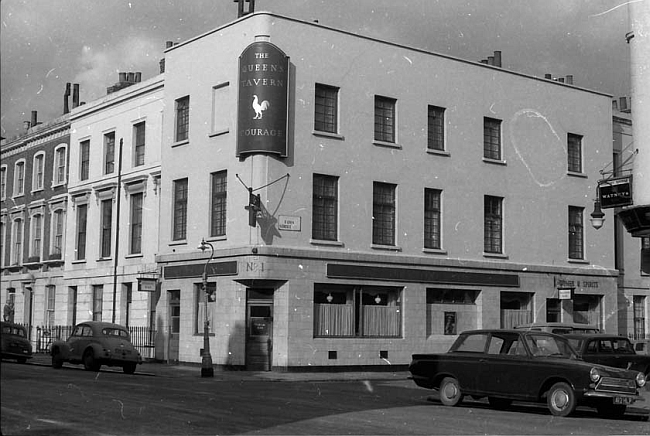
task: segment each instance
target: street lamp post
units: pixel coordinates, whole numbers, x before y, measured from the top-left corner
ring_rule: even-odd
[[[214,377],[214,370],[210,351],[209,336],[208,300],[207,277],[207,268],[214,255],[214,247],[203,239],[198,247],[203,252],[209,247],[211,250],[211,254],[204,267],[203,275],[202,279],[203,281],[202,285],[205,299],[204,318],[204,345],[202,353],[201,377]]]

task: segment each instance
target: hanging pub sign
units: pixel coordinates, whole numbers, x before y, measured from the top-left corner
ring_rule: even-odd
[[[255,153],[267,153],[279,155],[283,157],[287,156],[288,93],[289,67],[289,58],[277,46],[265,41],[251,43],[242,53],[239,59],[239,80],[237,156]]]
[[[157,279],[155,278],[151,278],[139,277],[137,278],[138,282],[138,291],[141,292],[154,292],[156,291],[157,283]]]
[[[615,178],[599,182],[599,197],[602,209],[626,206],[632,205],[632,175],[628,176]]]

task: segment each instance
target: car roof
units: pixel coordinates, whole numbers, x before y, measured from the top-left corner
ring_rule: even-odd
[[[514,328],[516,329],[520,329],[540,327],[576,328],[579,329],[589,329],[600,330],[597,326],[593,325],[577,323],[548,322],[544,323],[528,323],[519,325]]]
[[[80,325],[87,325],[93,328],[103,329],[104,328],[115,328],[129,331],[126,327],[118,324],[100,321],[86,321],[84,322],[78,323],[77,326]]]
[[[575,339],[593,339],[591,338],[600,339],[614,339],[619,340],[624,339],[628,339],[627,337],[620,335],[611,334],[583,333],[572,333],[570,334],[562,335],[568,338]]]

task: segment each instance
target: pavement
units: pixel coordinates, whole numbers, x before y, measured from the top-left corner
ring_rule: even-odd
[[[240,381],[255,380],[278,381],[337,381],[360,380],[407,380],[410,375],[407,371],[388,371],[384,369],[380,371],[361,371],[355,372],[325,371],[260,371],[228,370],[215,368],[213,380]],[[201,364],[168,364],[163,362],[147,361],[137,367],[135,374],[138,375],[174,378],[201,378]],[[28,359],[28,364],[43,366],[51,366],[51,356],[43,353],[35,353],[32,359]],[[121,368],[115,367],[102,366],[101,371],[122,372]],[[66,364],[63,368],[83,368],[82,365]]]

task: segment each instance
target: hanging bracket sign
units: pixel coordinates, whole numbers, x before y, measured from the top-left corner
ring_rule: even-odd
[[[258,153],[265,153],[276,154],[282,157],[287,157],[288,94],[289,68],[289,58],[275,45],[265,41],[259,41],[251,44],[243,51],[239,59],[239,96],[238,101],[237,156]]]
[[[602,209],[609,208],[628,206],[633,204],[632,197],[632,175],[628,176],[615,178],[599,182],[599,197]]]

